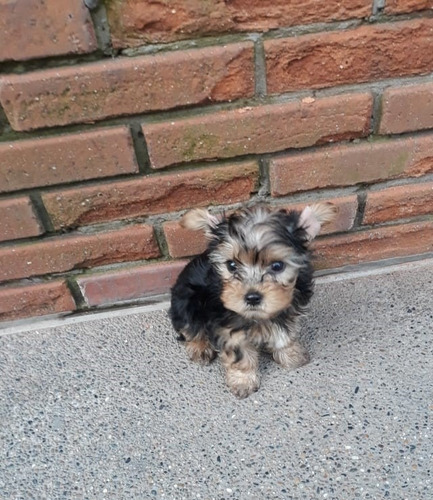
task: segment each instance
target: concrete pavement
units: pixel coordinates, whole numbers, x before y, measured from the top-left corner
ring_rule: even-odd
[[[312,355],[312,363],[294,372],[286,372],[266,357],[261,362],[262,383],[259,393],[239,402],[226,390],[219,362],[205,368],[189,363],[182,346],[176,342],[165,310],[130,309],[119,313],[58,322],[58,326],[31,325],[27,331],[5,330],[0,337],[0,438],[2,459],[0,465],[0,498],[13,500],[108,499],[216,499],[326,499],[341,500],[362,499],[425,500],[433,498],[432,470],[433,350],[433,261],[421,261],[378,272],[320,278],[311,311],[303,326],[304,339]]]

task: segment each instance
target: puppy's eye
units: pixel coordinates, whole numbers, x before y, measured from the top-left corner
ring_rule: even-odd
[[[285,268],[285,266],[284,262],[280,261],[274,261],[270,266],[271,270],[276,273],[282,272]]]
[[[231,272],[233,273],[234,272],[237,270],[237,266],[236,262],[232,260],[228,260],[226,263],[227,269]]]

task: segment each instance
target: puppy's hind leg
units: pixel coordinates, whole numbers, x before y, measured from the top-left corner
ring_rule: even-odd
[[[200,334],[192,337],[185,332],[182,332],[186,342],[186,350],[189,357],[192,361],[198,363],[202,365],[207,365],[212,362],[216,355],[216,352],[213,348],[210,342],[204,335]]]
[[[309,353],[302,345],[298,340],[294,340],[289,342],[285,347],[278,349],[273,349],[273,356],[274,360],[284,368],[288,370],[292,370],[300,367],[308,363],[310,359]]]
[[[287,326],[287,330],[277,325],[274,325],[271,338],[267,346],[267,350],[271,351],[273,356],[274,360],[284,368],[290,370],[298,368],[308,363],[310,359],[308,352],[300,342],[298,336],[299,325],[296,320],[291,322]]]

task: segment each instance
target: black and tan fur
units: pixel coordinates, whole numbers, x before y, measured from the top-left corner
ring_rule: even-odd
[[[239,210],[228,217],[218,218],[202,208],[189,211],[183,218],[183,227],[204,231],[209,241],[207,250],[192,260],[181,273],[172,291],[171,316],[172,322],[181,339],[186,341],[186,350],[191,360],[205,364],[209,363],[218,352],[225,369],[227,386],[239,398],[246,397],[259,388],[258,357],[260,348],[269,351],[277,363],[288,369],[296,369],[309,361],[308,353],[298,340],[299,318],[304,313],[313,293],[313,274],[309,244],[318,233],[322,224],[332,219],[335,211],[331,204],[314,204],[299,212],[274,211],[262,206]]]

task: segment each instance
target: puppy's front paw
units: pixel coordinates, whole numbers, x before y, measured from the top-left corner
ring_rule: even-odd
[[[273,357],[275,361],[281,365],[284,369],[292,370],[300,367],[306,364],[310,361],[310,356],[308,352],[300,343],[295,341],[288,346],[281,349],[275,350],[273,352]]]
[[[234,370],[227,374],[227,384],[229,388],[233,395],[242,400],[258,390],[260,386],[260,380],[258,374],[254,372],[247,372],[247,373]]]

